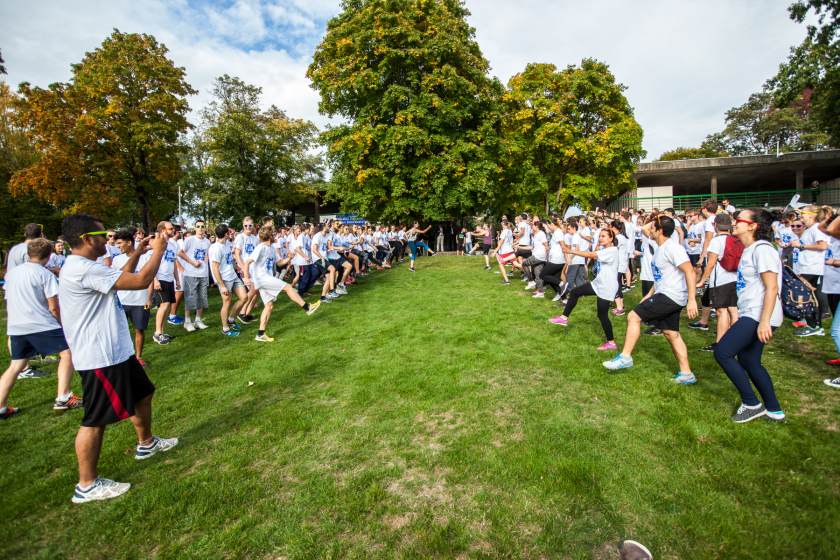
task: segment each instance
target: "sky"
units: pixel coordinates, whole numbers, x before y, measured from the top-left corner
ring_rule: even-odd
[[[776,73],[792,47],[805,39],[805,26],[789,20],[787,9],[792,0],[702,0],[591,0],[584,2],[565,0],[466,0],[466,5],[473,15],[467,20],[476,30],[476,38],[495,75],[504,83],[531,62],[553,63],[560,69],[589,57],[607,63],[617,80],[628,88],[625,93],[644,132],[647,162],[678,146],[698,147],[707,135],[723,130],[726,110],[742,104]],[[190,99],[193,122],[208,99],[213,80],[226,73],[263,88],[264,106],[276,105],[293,117],[309,119],[321,128],[331,121],[318,113],[318,93],[311,89],[305,74],[313,53],[326,31],[327,21],[342,9],[338,0],[73,0],[4,1],[0,23],[0,46],[9,74],[3,78],[13,87],[23,80],[42,87],[71,78],[71,66],[99,45],[114,30],[152,34],[169,48],[172,61],[186,69],[188,82],[200,93]]]

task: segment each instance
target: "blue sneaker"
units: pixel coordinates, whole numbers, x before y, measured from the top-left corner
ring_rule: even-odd
[[[237,331],[231,329],[226,331],[223,330],[222,333],[225,336],[230,337],[234,337],[239,335],[240,333],[241,332]]]
[[[633,366],[633,361],[632,357],[623,357],[620,352],[618,355],[609,361],[603,362],[604,367],[611,370],[615,370],[629,367]]]
[[[696,382],[696,378],[693,373],[686,373],[680,372],[672,379],[675,383],[682,384],[692,384]]]
[[[239,326],[234,323],[230,323],[229,321],[228,326],[230,329],[238,332],[242,330],[240,326]]]
[[[167,320],[168,323],[174,325],[182,325],[184,321],[177,316],[169,316]]]

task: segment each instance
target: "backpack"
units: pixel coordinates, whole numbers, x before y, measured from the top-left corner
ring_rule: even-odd
[[[793,271],[789,266],[783,265],[782,292],[780,295],[781,302],[784,315],[793,320],[802,320],[816,313],[817,309],[816,298],[814,292],[814,288]]]
[[[744,247],[741,241],[733,235],[727,235],[723,255],[720,256],[719,263],[724,270],[731,272],[737,272],[741,257],[744,251]]]

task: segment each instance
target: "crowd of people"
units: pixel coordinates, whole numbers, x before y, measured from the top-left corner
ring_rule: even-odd
[[[491,270],[490,257],[496,258],[502,285],[509,286],[517,270],[534,298],[544,298],[549,287],[562,313],[548,320],[553,324],[567,327],[581,298],[595,298],[595,312],[604,332],[604,343],[596,349],[617,354],[602,364],[611,371],[634,366],[633,354],[642,334],[667,338],[679,368],[672,381],[685,385],[697,382],[685,341],[680,337],[681,313],[685,310],[689,320],[687,328],[709,331],[709,318],[717,318],[715,341],[699,349],[712,353],[741,396],[741,404],[731,419],[741,424],[761,417],[782,422],[786,417],[777,399],[770,374],[762,364],[763,348],[783,321],[782,288],[785,264],[790,267],[789,275],[808,287],[817,303],[810,314],[794,322],[796,337],[823,336],[822,319],[837,313],[840,302],[840,221],[831,207],[807,206],[798,211],[772,212],[762,208],[735,209],[725,199],[721,205],[710,199],[679,214],[671,208],[649,212],[628,208],[612,213],[596,211],[563,220],[556,215],[544,220],[524,213],[509,220],[504,216],[497,234],[490,225],[480,225],[472,235],[481,236],[484,242],[473,249],[486,255],[485,270]],[[642,300],[633,310],[625,310],[623,295],[633,290],[640,279]],[[617,344],[611,317],[626,316],[627,324],[623,344]],[[840,356],[840,321],[833,321],[831,332]],[[840,389],[840,377],[823,380],[826,385]],[[840,366],[839,358],[827,360],[828,366]]]
[[[156,388],[144,371],[150,364],[141,356],[155,308],[153,342],[166,346],[179,336],[171,333],[182,326],[186,333],[207,329],[208,290],[215,286],[221,294],[220,334],[225,337],[238,337],[246,325],[258,320],[255,341],[270,343],[275,340],[266,333],[275,302],[282,293],[310,316],[323,305],[348,294],[348,288],[374,271],[400,266],[409,257],[412,273],[419,250],[435,255],[421,239],[432,227],[421,229],[418,222],[399,226],[351,226],[332,220],[317,224],[306,223],[277,229],[269,216],[262,219],[259,227],[247,216],[239,232],[222,223],[208,237],[206,223],[198,219],[190,232],[163,220],[149,236],[133,227],[117,231],[104,229],[102,219],[77,213],[64,219],[61,236],[55,242],[45,239],[40,224],[28,224],[24,231],[25,241],[9,249],[4,286],[8,313],[7,332],[11,363],[0,379],[0,420],[6,420],[22,412],[7,403],[16,380],[48,376],[29,362],[40,354],[43,362],[58,364],[58,388],[53,410],[85,409],[75,443],[80,476],[71,501],[81,503],[112,498],[127,492],[131,485],[100,477],[97,468],[106,426],[129,418],[139,437],[134,458],[142,460],[175,447],[179,439],[156,437],[152,432],[152,399]],[[70,387],[74,371],[81,375],[83,398],[74,395]],[[251,313],[262,303],[259,319]],[[177,315],[183,303],[185,316]]]

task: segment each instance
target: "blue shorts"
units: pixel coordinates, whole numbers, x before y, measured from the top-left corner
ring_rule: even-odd
[[[69,348],[61,328],[53,330],[23,335],[10,335],[11,356],[12,360],[21,360],[31,358],[38,354],[45,356],[59,353]]]

